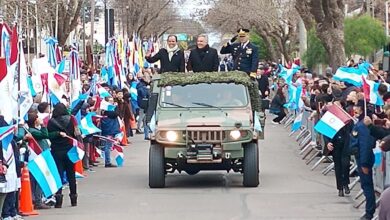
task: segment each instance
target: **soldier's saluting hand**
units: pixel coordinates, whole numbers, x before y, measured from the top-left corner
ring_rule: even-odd
[[[258,68],[258,60],[259,62],[258,53],[258,48],[253,44],[249,40],[249,29],[240,29],[236,32],[239,34],[233,37],[229,42],[222,47],[220,53],[223,54],[232,54],[234,66],[233,64],[233,70],[236,70],[245,72],[252,77],[256,77],[256,73]],[[239,38],[239,44],[234,42]]]

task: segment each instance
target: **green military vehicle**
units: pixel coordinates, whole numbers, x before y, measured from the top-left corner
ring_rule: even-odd
[[[184,171],[190,175],[194,175],[203,170],[223,170],[243,173],[243,185],[247,187],[257,187],[259,183],[259,158],[258,141],[264,137],[264,115],[261,111],[261,106],[257,85],[244,72],[235,72],[218,73],[165,73],[153,79],[147,114],[147,121],[152,131],[150,144],[149,159],[149,185],[152,189],[165,187],[165,176],[169,173],[180,172]]]

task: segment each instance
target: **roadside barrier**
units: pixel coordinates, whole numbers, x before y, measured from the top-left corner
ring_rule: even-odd
[[[314,171],[316,169],[320,167],[322,168],[321,174],[327,175],[334,171],[334,163],[331,155],[324,154],[325,143],[323,137],[315,131],[314,127],[319,118],[319,117],[310,118],[312,111],[311,109],[305,108],[303,112],[301,125],[300,129],[294,132],[290,132],[288,136],[295,138],[299,148],[299,154],[302,160],[304,160],[306,165],[310,166],[310,170]],[[380,152],[377,147],[375,151],[376,163],[373,169],[373,175],[375,191],[378,199],[377,202],[378,205],[381,192],[388,186],[390,186],[390,152]],[[355,158],[352,155],[350,165],[350,180],[351,182],[349,186],[351,190],[355,188],[360,181],[360,179],[357,173],[357,166]],[[291,110],[281,122],[285,129],[290,129],[298,113]],[[365,204],[365,200],[362,190],[354,190],[353,192],[357,191],[356,195],[351,196],[354,200],[354,207],[358,208]],[[378,218],[376,215],[374,219]]]

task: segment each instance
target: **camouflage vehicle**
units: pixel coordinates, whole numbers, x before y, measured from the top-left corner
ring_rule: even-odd
[[[259,159],[258,140],[263,138],[264,122],[264,116],[260,112],[261,106],[257,85],[243,72],[218,73],[194,73],[190,74],[176,73],[163,73],[160,78],[155,78],[152,83],[151,96],[147,113],[147,120],[152,131],[149,155],[149,187],[154,188],[161,188],[165,186],[165,175],[176,171],[180,172],[184,171],[190,175],[196,174],[202,170],[223,170],[243,173],[243,185],[247,187],[257,187],[259,183]]]

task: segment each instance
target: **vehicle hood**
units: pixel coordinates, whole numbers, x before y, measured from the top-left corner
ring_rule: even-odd
[[[246,109],[238,109],[226,110],[224,109],[223,111],[219,110],[190,110],[192,111],[184,110],[176,110],[158,111],[157,116],[157,124],[158,128],[165,128],[184,129],[188,126],[207,126],[234,127],[235,123],[239,122],[242,123],[242,127],[250,127],[250,122],[251,114],[250,110]]]

